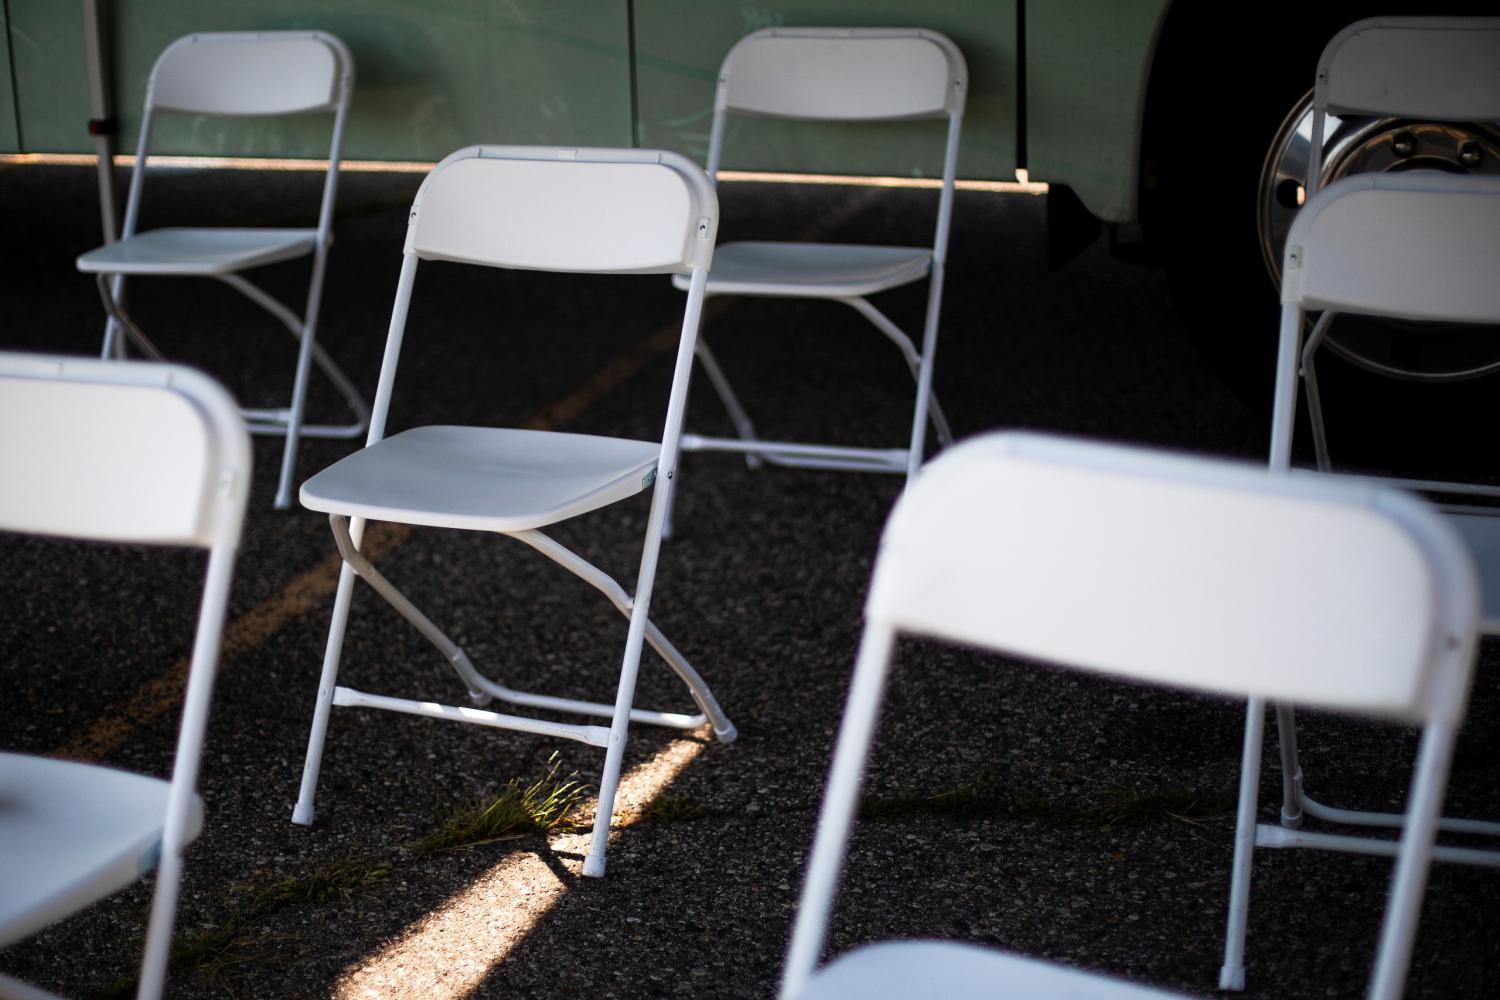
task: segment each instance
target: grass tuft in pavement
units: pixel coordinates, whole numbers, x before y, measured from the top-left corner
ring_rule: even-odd
[[[570,815],[585,795],[581,784],[570,775],[566,780],[559,779],[560,762],[554,753],[547,775],[527,785],[513,778],[496,793],[472,799],[455,807],[432,833],[404,845],[416,857],[425,857],[455,849],[530,835],[572,829],[574,822]]]

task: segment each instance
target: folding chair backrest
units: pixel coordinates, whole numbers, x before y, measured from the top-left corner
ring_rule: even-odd
[[[221,115],[279,115],[333,110],[343,102],[352,83],[352,58],[341,40],[325,33],[288,31],[192,34],[175,41],[160,55],[152,71],[147,92],[147,108],[176,112]]]
[[[233,116],[271,116],[327,111],[334,117],[317,230],[319,253],[325,251],[329,241],[343,132],[354,81],[354,63],[346,45],[335,36],[319,31],[214,32],[186,36],[170,44],[158,58],[149,80],[137,144],[137,158],[129,186],[121,236],[126,239],[137,233],[144,178],[155,112]]]
[[[218,384],[186,367],[157,363],[97,360],[0,353],[0,529],[84,539],[197,546],[209,550],[172,768],[156,845],[142,859],[143,844],[117,843],[118,861],[100,865],[92,855],[107,856],[104,843],[81,851],[90,860],[46,869],[59,877],[42,898],[5,929],[20,935],[57,920],[156,864],[156,876],[138,996],[160,997],[167,966],[184,848],[197,831],[193,800],[250,475],[250,441],[236,404]],[[59,842],[63,857],[91,840],[69,829]],[[48,819],[33,816],[20,830],[31,835],[46,830]],[[100,779],[87,785],[92,795],[110,796]],[[44,994],[7,980],[27,996]],[[72,789],[84,787],[71,771]],[[103,825],[119,817],[102,812]]]
[[[816,120],[888,120],[937,117],[962,111],[967,87],[967,66],[957,46],[940,33],[919,29],[851,28],[771,28],[752,33],[735,45],[722,64],[715,108],[745,114]]]
[[[1305,309],[1377,314],[1403,318],[1483,323],[1500,321],[1500,178],[1416,172],[1365,174],[1346,177],[1315,193],[1298,213],[1287,239],[1282,271],[1282,303]]]
[[[1436,514],[1405,494],[1325,477],[1272,474],[1260,468],[1020,434],[1000,434],[958,447],[930,464],[897,504],[882,541],[866,613],[872,625],[954,640],[1125,678],[1223,694],[1246,695],[1360,711],[1412,721],[1459,718],[1465,698],[1478,601],[1474,570],[1463,546]]]
[[[1314,106],[1333,114],[1364,114],[1460,121],[1500,121],[1500,18],[1407,17],[1364,19],[1343,29],[1328,43],[1319,59],[1314,94]]]
[[[1365,19],[1348,26],[1330,40],[1319,59],[1313,95],[1313,114],[1306,188],[1313,193],[1323,185],[1323,151],[1326,115],[1362,114],[1448,121],[1492,121],[1500,118],[1500,18],[1406,17]]]
[[[421,258],[514,268],[597,273],[646,273],[679,272],[708,267],[717,228],[717,198],[703,169],[679,154],[650,150],[475,146],[454,152],[434,168],[420,188],[410,216],[406,250]]]
[[[181,366],[0,354],[0,467],[5,473],[0,492],[0,529],[87,539],[203,546],[236,545],[250,470],[250,445],[235,403],[221,387],[203,375]]]

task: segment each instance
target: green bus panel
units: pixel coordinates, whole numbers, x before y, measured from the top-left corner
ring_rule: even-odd
[[[780,3],[726,3],[701,0],[634,0],[638,101],[638,140],[642,146],[678,149],[701,162],[705,160],[718,67],[733,44],[752,30],[775,26],[923,26],[948,34],[965,54],[970,80],[958,174],[967,178],[1013,179],[1016,162],[1016,0],[928,0],[924,4],[903,0],[786,0]],[[727,132],[723,165],[727,169],[772,170],[926,177],[941,176],[944,126],[939,122],[861,124],[791,123],[734,116]]]
[[[0,1],[0,152],[13,153],[21,150],[10,54],[11,32],[5,4]]]
[[[1137,211],[1137,167],[1146,88],[1156,40],[1171,0],[1034,0],[1026,5],[1028,169],[1033,180],[1067,182],[1091,211],[1104,220],[1121,222],[1133,219]]]
[[[90,114],[82,4],[39,0],[7,0],[9,41],[15,85],[15,104],[19,130],[26,152],[94,152],[93,142],[86,129]]]
[[[621,0],[464,0],[339,2],[335,0],[120,0],[107,5],[112,23],[106,36],[113,54],[116,112],[122,121],[121,151],[133,151],[146,79],[157,54],[173,39],[196,31],[322,29],[338,35],[350,47],[356,63],[356,86],[343,153],[353,159],[433,160],[472,142],[630,145],[631,129],[628,6]],[[85,125],[89,115],[81,4],[41,0],[10,0],[21,121],[27,149],[35,151],[92,151]],[[152,149],[161,153],[321,157],[327,154],[328,118],[241,120],[172,115],[159,118]]]

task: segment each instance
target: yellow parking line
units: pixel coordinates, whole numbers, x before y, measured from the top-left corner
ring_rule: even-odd
[[[123,706],[105,711],[90,727],[53,751],[51,757],[97,762],[119,748],[137,729],[179,709],[190,660],[185,657],[140,688]],[[341,561],[336,552],[296,578],[272,596],[232,622],[225,630],[219,668],[222,674],[237,657],[254,650],[292,620],[326,603],[337,583]],[[406,525],[373,524],[365,537],[364,548],[376,558],[396,548],[410,532]]]

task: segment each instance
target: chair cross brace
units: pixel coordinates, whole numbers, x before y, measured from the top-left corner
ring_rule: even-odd
[[[298,436],[320,438],[355,439],[368,428],[370,409],[353,384],[320,344],[314,341],[311,346],[312,359],[344,398],[356,420],[347,424],[302,424]],[[96,277],[102,303],[109,320],[102,357],[123,357],[123,344],[113,334],[117,325],[141,351],[154,360],[165,360],[161,352],[127,313],[122,305],[118,275],[113,283],[108,274],[101,271]],[[210,276],[232,287],[280,321],[299,342],[305,337],[306,324],[293,310],[238,274],[228,273]],[[240,408],[250,433],[262,435],[285,435],[291,418],[291,408]]]
[[[697,358],[730,417],[737,439],[685,433],[681,439],[682,450],[743,452],[749,467],[756,468],[763,461],[787,467],[907,474],[912,464],[912,448],[889,449],[805,444],[760,439],[744,407],[704,339],[700,337],[695,347]],[[852,296],[828,299],[850,306],[862,315],[900,351],[914,379],[921,383],[921,357],[907,334],[864,297]],[[936,396],[931,394],[928,416],[941,444],[947,447],[953,440],[950,426]]]
[[[1306,794],[1296,735],[1295,710],[1279,703],[1276,708],[1283,780],[1283,796],[1279,825],[1262,824],[1256,830],[1256,845],[1271,847],[1306,847],[1393,856],[1398,844],[1392,842],[1300,831],[1304,816],[1347,826],[1395,829],[1404,828],[1404,815],[1333,807],[1319,802]],[[1436,860],[1500,868],[1500,850],[1459,848],[1436,845],[1431,856]],[[1441,832],[1477,836],[1500,837],[1500,823],[1439,816],[1436,828]]]
[[[1329,310],[1321,313],[1309,332],[1300,354],[1300,372],[1305,387],[1309,419],[1318,470],[1325,472],[1333,471],[1327,438],[1327,432],[1315,362],[1316,353],[1326,339],[1333,320],[1339,313]],[[1419,479],[1400,476],[1362,475],[1373,481],[1425,492],[1500,498],[1500,488],[1481,484]],[[1360,363],[1392,378],[1405,378],[1406,373],[1362,359]],[[1478,371],[1454,376],[1449,381],[1484,373]],[[1495,832],[1500,833],[1500,825]]]
[[[1376,856],[1397,857],[1401,846],[1398,841],[1378,840],[1365,837],[1338,835],[1289,829],[1278,825],[1261,823],[1256,826],[1255,846],[1271,848],[1308,848]],[[1491,850],[1435,845],[1431,853],[1433,860],[1496,868],[1500,868],[1500,853]],[[1390,825],[1397,827],[1404,825],[1398,822]]]
[[[341,707],[364,707],[504,729],[568,739],[598,747],[607,747],[609,743],[609,727],[593,725],[571,725],[493,712],[475,708],[453,706],[371,694],[343,686],[336,686],[331,704]]]
[[[467,688],[471,700],[481,708],[495,698],[510,704],[602,718],[613,718],[614,705],[517,691],[482,675],[473,665],[465,652],[375,568],[353,543],[347,517],[332,514],[329,522],[342,559],[446,658]],[[608,746],[608,728],[570,726],[519,717],[365,694],[344,687],[335,688],[334,704],[379,708],[557,736],[600,746]],[[697,671],[648,619],[644,637],[687,686],[700,711],[693,715],[632,708],[630,721],[689,731],[710,721],[720,742],[731,742],[738,733]],[[631,615],[632,600],[618,583],[602,571],[540,531],[530,530],[504,534],[521,540],[601,591],[627,619]]]

